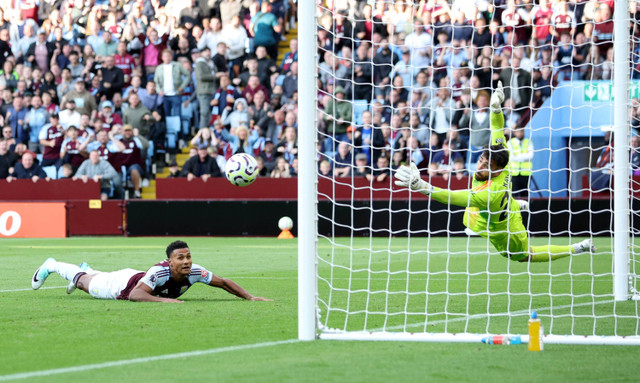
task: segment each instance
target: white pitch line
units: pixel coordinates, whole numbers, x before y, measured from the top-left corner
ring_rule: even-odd
[[[458,322],[476,319],[483,319],[492,316],[500,316],[509,314],[513,316],[529,315],[530,313],[529,309],[525,309],[523,310],[516,311],[509,313],[485,314],[477,314],[461,317],[427,322],[427,325],[431,325],[444,324],[454,322]],[[560,310],[569,308],[603,304],[615,302],[613,300],[606,300],[608,301],[589,302],[567,305],[546,307],[535,310],[538,312],[553,310]],[[376,332],[394,330],[400,330],[408,328],[424,326],[424,323],[419,324],[415,322],[414,324],[400,325],[369,330],[365,331]]]
[[[0,293],[12,292],[29,291],[34,290],[31,288],[22,288],[20,289],[14,289],[4,290],[0,290]],[[40,287],[40,289],[53,289],[64,288],[67,286],[49,286],[45,287]]]
[[[142,363],[153,362],[157,361],[206,355],[235,351],[273,346],[285,344],[290,344],[300,342],[296,339],[290,339],[288,340],[242,345],[178,353],[122,360],[100,363],[70,367],[45,370],[28,372],[5,375],[0,375],[0,381],[7,381],[37,377],[79,372]]]

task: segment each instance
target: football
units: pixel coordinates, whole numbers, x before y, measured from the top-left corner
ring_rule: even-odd
[[[242,187],[247,186],[254,182],[258,174],[257,166],[257,162],[254,157],[251,156],[244,153],[238,153],[229,158],[225,166],[225,173],[226,177],[233,185]]]
[[[280,229],[281,230],[290,230],[293,226],[293,221],[290,217],[286,216],[285,216],[279,219],[278,226]]]

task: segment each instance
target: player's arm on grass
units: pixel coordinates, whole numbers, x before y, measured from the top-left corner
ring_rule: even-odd
[[[168,298],[164,298],[152,295],[153,290],[147,285],[144,282],[140,281],[138,283],[131,292],[129,296],[129,301],[142,302],[153,302],[176,303],[184,303],[181,301],[176,299]]]
[[[213,275],[211,282],[208,284],[211,286],[220,288],[230,293],[246,300],[257,301],[271,301],[271,299],[267,299],[262,297],[256,297],[252,295],[243,288],[233,281],[229,279],[223,278]]]

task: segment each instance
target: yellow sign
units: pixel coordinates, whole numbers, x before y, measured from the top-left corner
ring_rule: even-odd
[[[102,201],[99,199],[91,199],[93,200],[89,200],[89,208],[92,209],[101,209],[102,207]]]

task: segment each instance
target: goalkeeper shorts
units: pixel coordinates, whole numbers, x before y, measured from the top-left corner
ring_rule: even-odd
[[[490,233],[488,236],[490,241],[496,249],[503,256],[515,261],[519,261],[525,259],[529,256],[529,240],[527,232],[521,221],[510,225],[509,232],[504,232]]]

